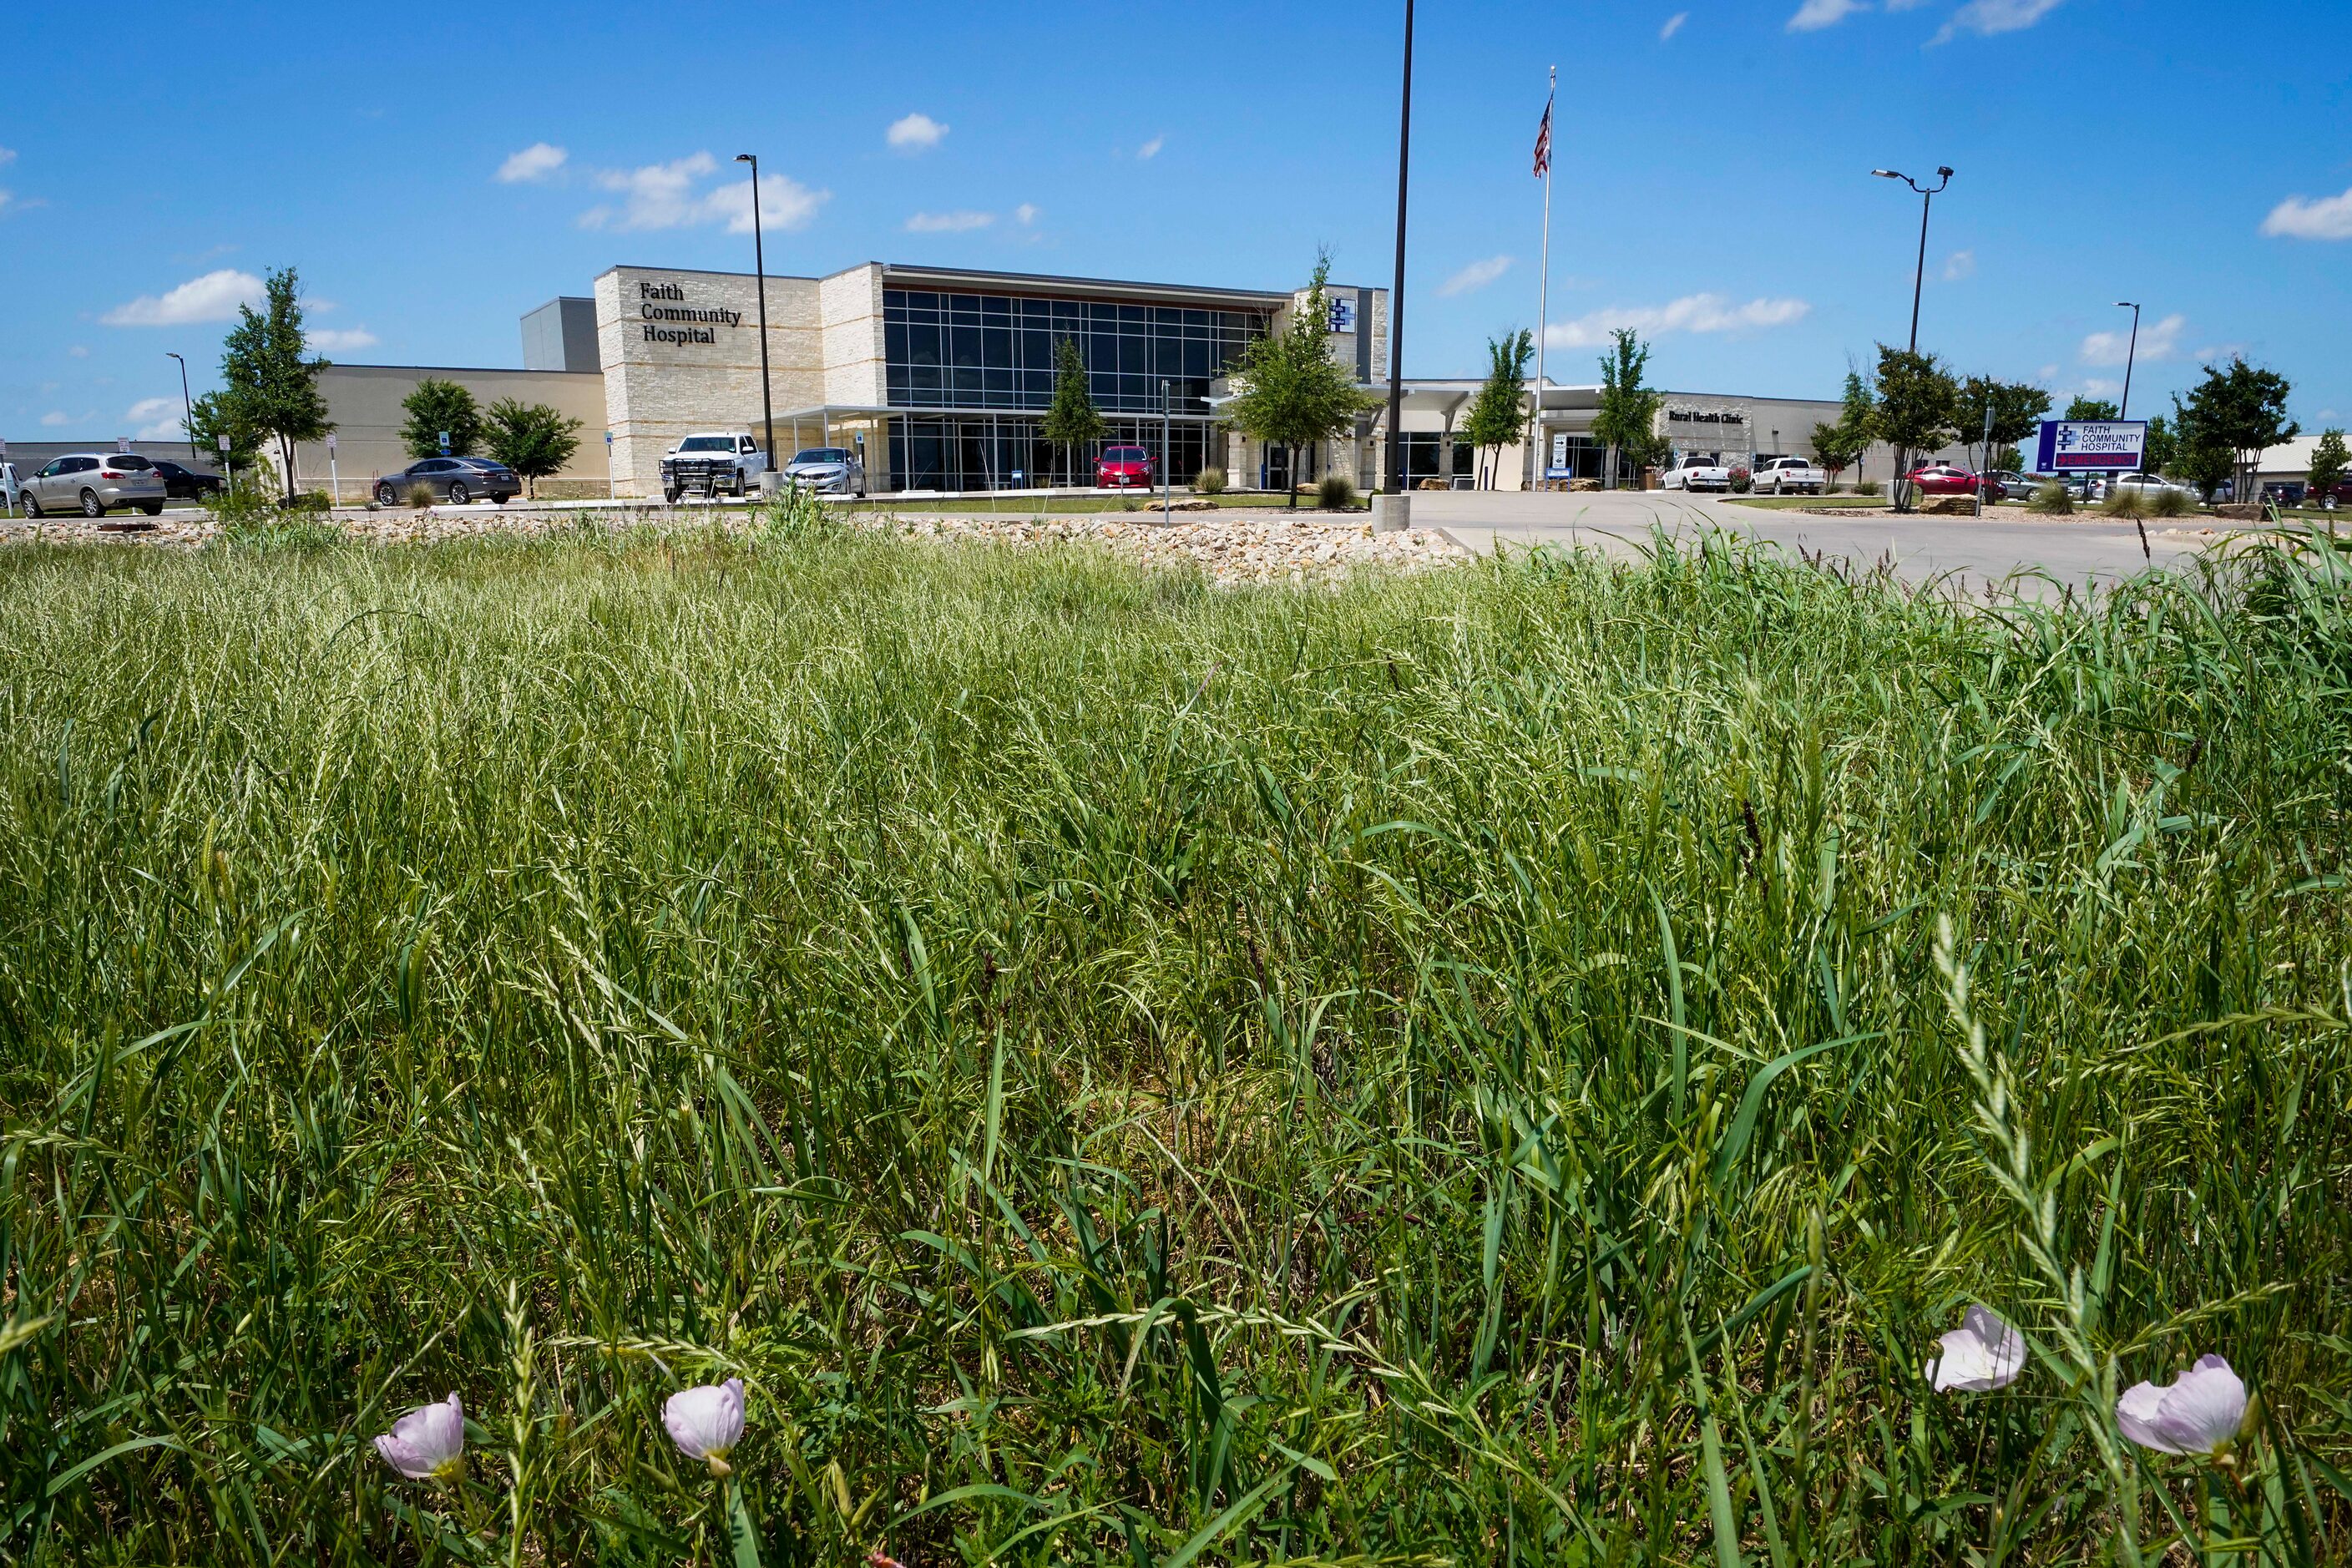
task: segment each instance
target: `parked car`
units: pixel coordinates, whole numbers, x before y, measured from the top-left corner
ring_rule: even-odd
[[[1660,477],[1661,489],[1692,491],[1709,489],[1728,492],[1731,487],[1732,468],[1711,456],[1696,453],[1679,454],[1675,465]]]
[[[2302,505],[2330,510],[2352,505],[2352,477],[2348,477],[2330,489],[2315,489],[2306,485]]]
[[[226,485],[222,476],[206,471],[190,468],[173,460],[156,458],[152,460],[154,468],[165,479],[167,499],[201,500],[209,495],[219,495],[225,492]]]
[[[749,494],[770,467],[768,455],[751,434],[740,432],[701,432],[689,434],[661,458],[660,468],[664,500],[672,502],[687,493],[711,495],[730,493],[739,497]]]
[[[1096,484],[1097,488],[1110,489],[1137,487],[1149,489],[1156,483],[1153,460],[1146,448],[1136,446],[1114,446],[1105,448],[1097,465]]]
[[[1827,473],[1805,458],[1782,456],[1759,459],[1752,472],[1752,487],[1756,492],[1777,495],[1791,491],[1819,495],[1825,491],[1828,481]]]
[[[2043,484],[2051,481],[2045,477],[1996,469],[1984,477],[2000,493],[2000,499],[2021,501],[2028,498]],[[1986,496],[1989,500],[1996,499],[1989,489]]]
[[[1909,483],[1923,495],[1975,495],[1979,489],[1980,481],[1977,474],[1949,464],[1932,463],[1913,470],[1907,477]]]
[[[167,498],[164,481],[147,458],[134,453],[61,455],[22,482],[22,501],[28,518],[77,510],[86,517],[101,518],[111,510],[134,508],[151,516],[160,513]]]
[[[435,499],[460,506],[483,498],[501,506],[521,493],[521,480],[509,468],[490,458],[429,458],[412,464],[405,469],[376,479],[373,492],[379,505],[395,505],[405,499],[413,488],[422,485],[432,491]]]
[[[2130,472],[2116,476],[2106,484],[2105,494],[2133,493],[2146,496],[2169,490],[2189,497],[2193,501],[2201,498],[2193,487],[2153,474],[2142,472]]]
[[[786,480],[816,492],[863,497],[866,492],[866,475],[861,459],[852,449],[838,447],[819,447],[801,449],[782,470]]]

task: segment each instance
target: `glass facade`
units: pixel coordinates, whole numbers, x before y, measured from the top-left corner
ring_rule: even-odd
[[[892,407],[1043,412],[1051,403],[1058,342],[1066,337],[1076,343],[1087,368],[1092,398],[1104,414],[1160,414],[1161,380],[1169,381],[1175,408],[1196,408],[1248,342],[1270,330],[1268,311],[1201,309],[887,289],[884,293],[887,395]]]
[[[1096,450],[1067,453],[1044,439],[1038,418],[1024,416],[895,416],[890,422],[890,488],[901,489],[977,490],[1093,484]],[[1155,479],[1162,470],[1185,486],[1204,465],[1224,463],[1223,443],[1213,437],[1219,428],[1200,418],[1174,418],[1168,423],[1164,463],[1162,424],[1157,416],[1144,419],[1108,417],[1103,446],[1128,445],[1143,447],[1155,464]]]
[[[1469,477],[1475,474],[1475,453],[1466,441],[1456,441],[1450,473],[1444,468],[1444,437],[1441,432],[1406,432],[1402,438],[1405,488],[1415,489],[1424,479],[1444,479],[1450,483],[1454,477]]]

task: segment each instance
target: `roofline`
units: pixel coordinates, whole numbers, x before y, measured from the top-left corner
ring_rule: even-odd
[[[1147,283],[1138,281],[884,263],[868,263],[880,268],[886,282],[929,283],[936,287],[963,284],[1006,292],[1055,295],[1078,294],[1121,299],[1216,301],[1276,308],[1288,305],[1294,297],[1290,291],[1247,289],[1203,286]]]
[[[464,366],[360,363],[346,362],[329,362],[326,370],[376,370],[415,372],[434,372],[459,374],[593,376],[602,377],[604,371],[536,370],[514,367]]]

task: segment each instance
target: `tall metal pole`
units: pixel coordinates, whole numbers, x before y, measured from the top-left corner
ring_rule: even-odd
[[[1548,314],[1549,221],[1552,185],[1551,150],[1548,142],[1545,151],[1543,217],[1535,383],[1529,422],[1531,486],[1542,482],[1548,475],[1548,452],[1538,449],[1544,438],[1541,412],[1545,376],[1545,356]],[[1546,132],[1549,133],[1552,105],[1556,100],[1557,66],[1550,67],[1550,89],[1546,114]]]
[[[1163,496],[1163,522],[1170,521],[1171,515],[1172,476],[1170,470],[1171,443],[1171,382],[1163,378],[1160,384],[1162,404],[1162,445],[1161,460]]]
[[[185,362],[181,354],[167,351],[167,356],[174,359],[178,363],[184,388],[184,431],[187,435],[192,465],[199,461],[193,427],[193,413]]]
[[[2118,307],[2127,307],[2133,310],[2134,318],[2127,352],[2126,373],[2117,416],[2119,421],[2127,417],[2129,394],[2136,352],[2137,332],[2142,306],[2137,302],[2117,301]]]
[[[1924,279],[1924,262],[1933,192],[1923,192],[1923,209],[1916,266],[1915,269],[1915,295],[1908,346],[1909,352],[1916,353]]]
[[[1400,426],[1402,395],[1402,327],[1407,230],[1410,121],[1414,15],[1414,0],[1405,0],[1401,103],[1395,260],[1389,310],[1390,370],[1387,410],[1388,492],[1402,494],[1403,447]]]
[[[739,154],[736,161],[751,164],[761,353],[765,449],[769,473],[781,475],[782,469],[775,448],[769,361],[770,357],[765,302],[763,244],[761,225],[758,183],[758,163],[755,154]]]

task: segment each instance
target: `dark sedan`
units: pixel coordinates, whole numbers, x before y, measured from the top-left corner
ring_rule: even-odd
[[[226,485],[222,476],[204,470],[193,469],[168,459],[157,458],[152,460],[152,467],[165,479],[168,500],[200,500],[225,493]]]
[[[521,493],[521,481],[510,468],[490,458],[427,458],[399,472],[378,478],[373,491],[379,505],[393,506],[405,500],[413,489],[420,486],[429,489],[435,499],[460,506],[483,498],[501,506]]]

